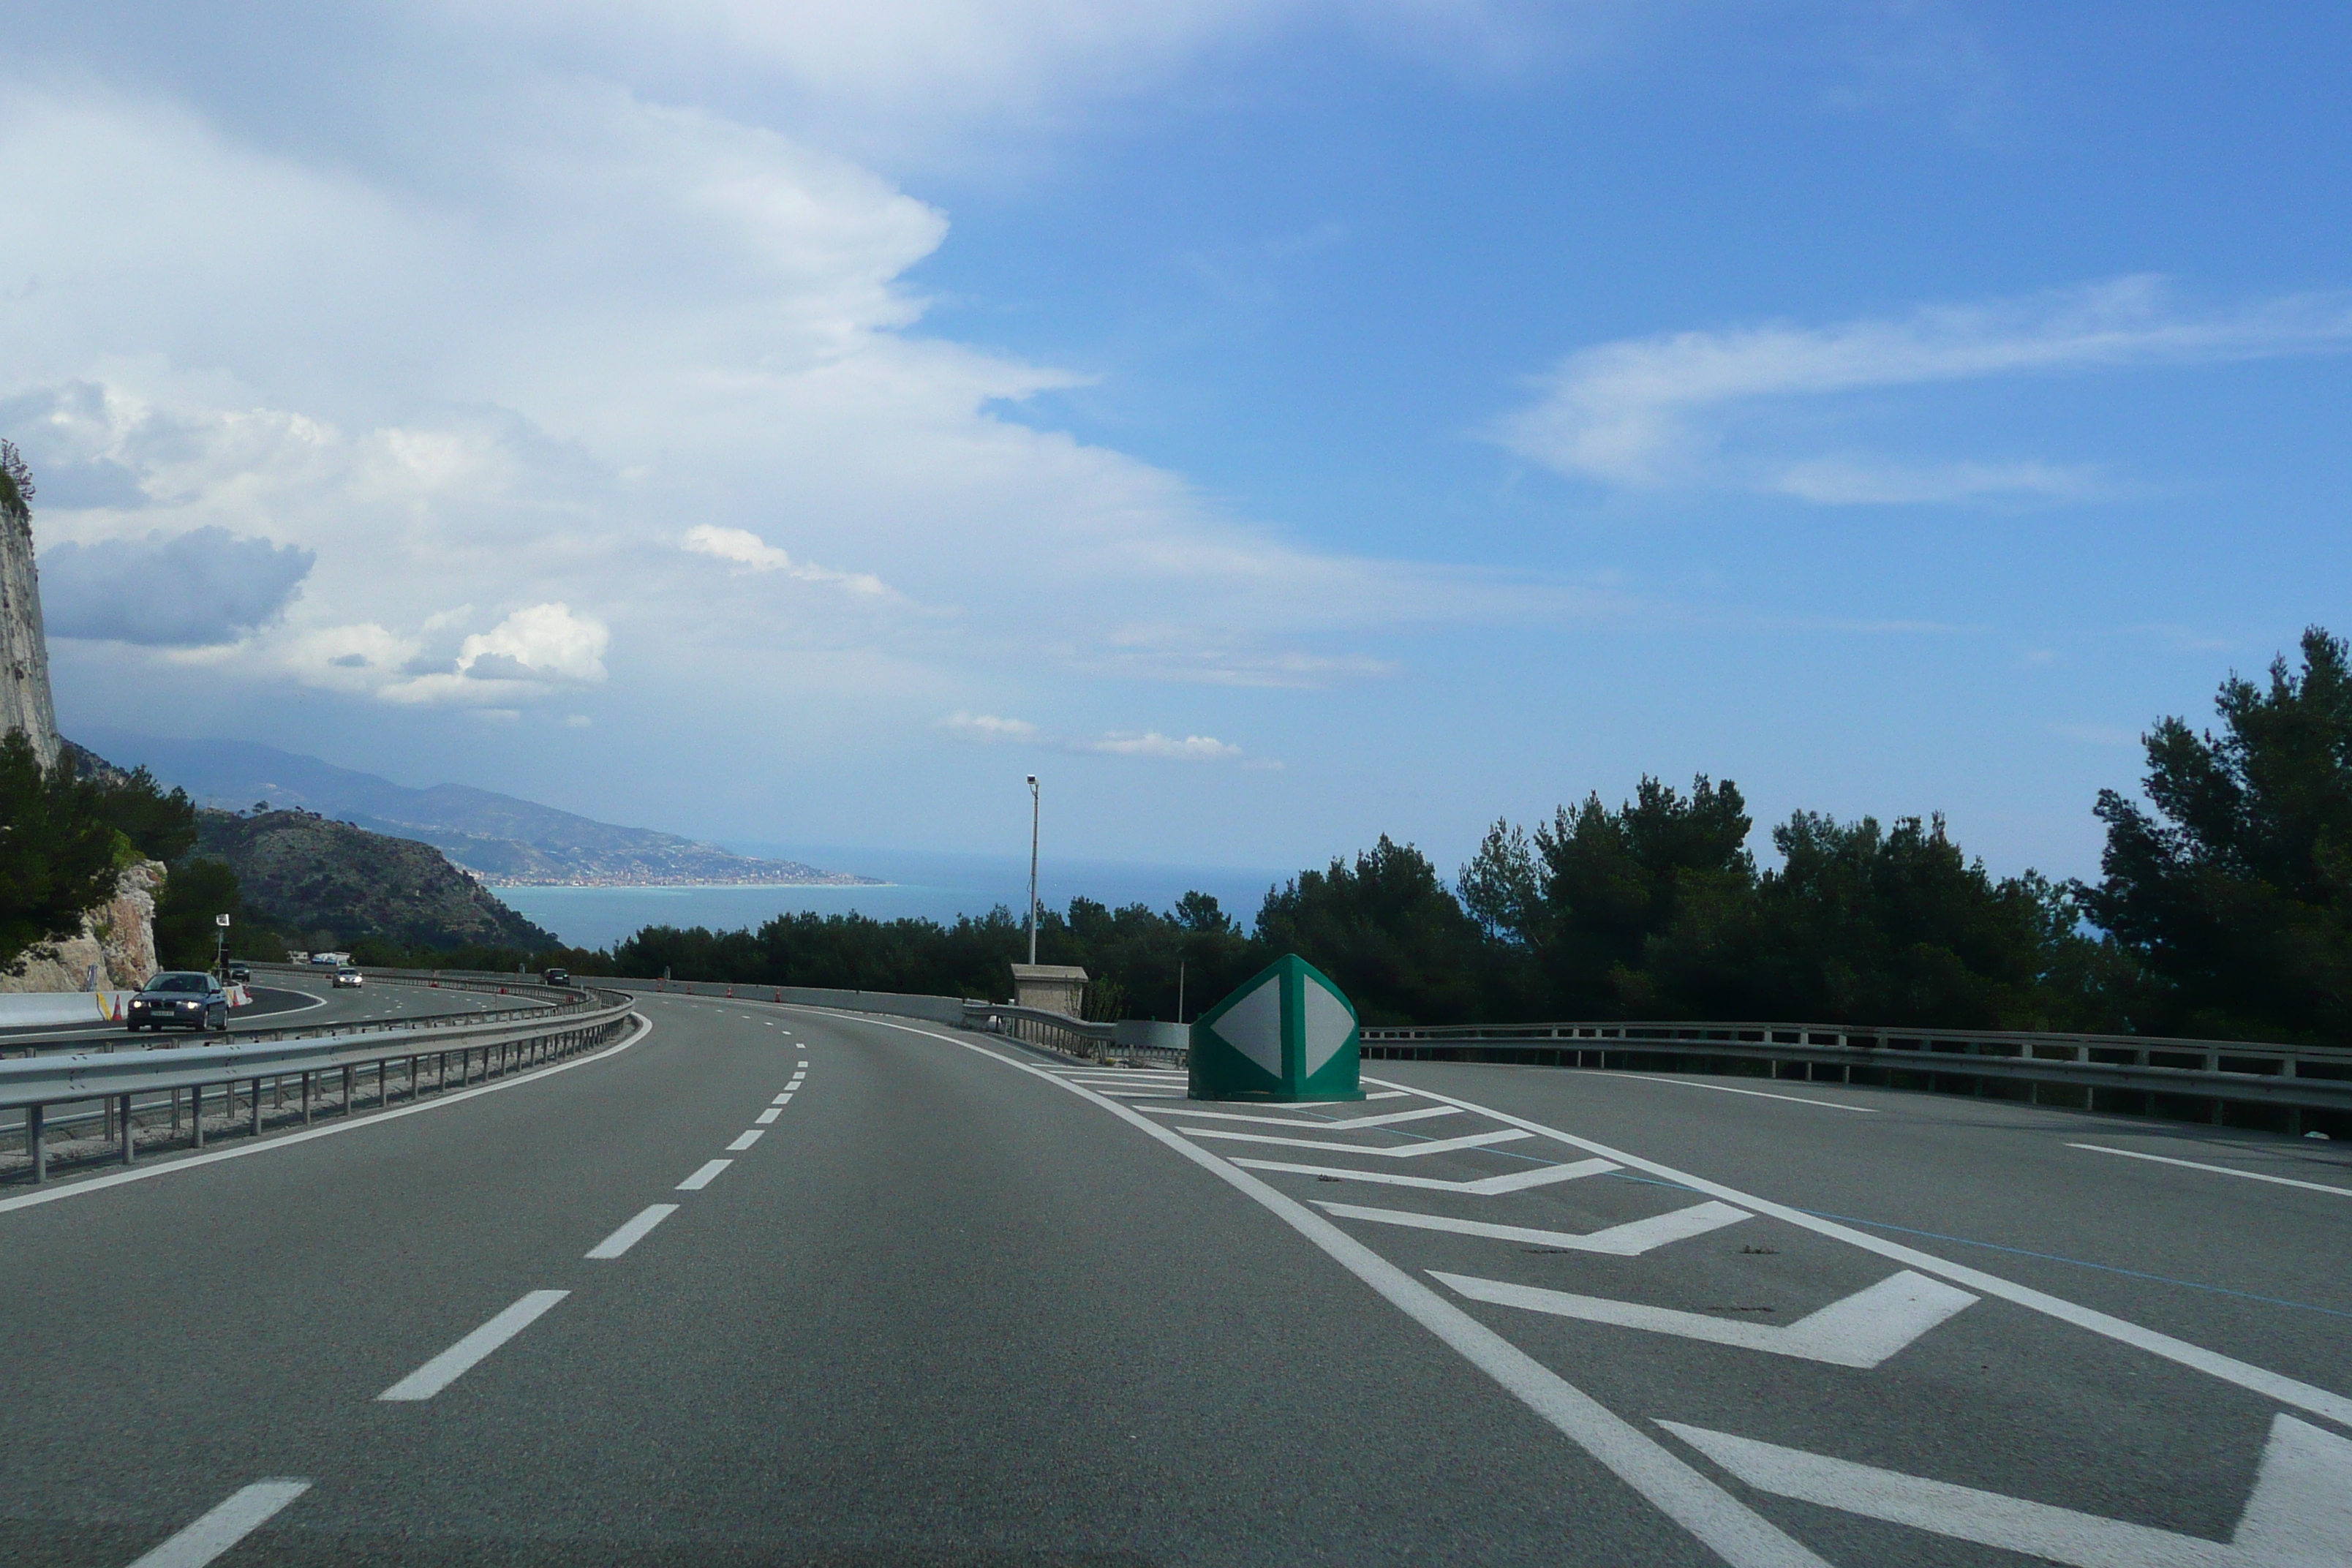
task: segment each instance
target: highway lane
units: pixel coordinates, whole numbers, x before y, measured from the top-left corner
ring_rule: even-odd
[[[2346,1198],[2065,1148],[2150,1137],[2143,1123],[1817,1086],[1785,1087],[1855,1110],[1593,1074],[1379,1063],[1382,1099],[1318,1110],[1186,1106],[1163,1076],[1093,1070],[945,1028],[756,1004],[647,997],[653,1032],[619,1052],[383,1123],[140,1184],[0,1212],[9,1351],[1,1377],[0,1561],[124,1564],[257,1482],[309,1483],[219,1561],[237,1563],[2012,1563],[2028,1559],[1848,1506],[1914,1493],[1787,1458],[1811,1456],[1974,1491],[1926,1494],[1947,1525],[1983,1495],[2042,1504],[1997,1515],[2127,1552],[2230,1541],[2284,1413],[2293,1449],[2327,1476],[2340,1420],[1948,1278],[1885,1293],[1895,1262],[1770,1211],[1775,1201],[1987,1242],[1905,1241],[2338,1394],[2351,1384],[2339,1320],[2341,1275],[2288,1307],[2168,1283],[2176,1265],[2223,1287],[2270,1285],[2344,1237]],[[568,1292],[427,1399],[380,1400],[512,1309]],[[2184,1158],[2270,1170],[2278,1141],[2204,1135]],[[1860,1295],[1841,1326],[1775,1331]],[[2116,1212],[2163,1203],[2164,1225],[2115,1224]],[[2324,1152],[2293,1166],[2317,1185],[2336,1180]],[[584,1256],[635,1221],[618,1257]],[[1328,1116],[1405,1118],[1333,1131]]]
[[[332,1025],[390,1018],[442,1016],[519,1005],[517,998],[408,982],[372,981],[359,988],[334,988],[330,975],[314,979],[271,976],[251,988],[254,1005],[231,1011],[229,1034]],[[0,1054],[23,1054],[31,1049],[118,1047],[134,1042],[143,1045],[220,1037],[217,1034],[200,1036],[194,1031],[132,1031],[121,1025],[93,1024],[0,1030]]]

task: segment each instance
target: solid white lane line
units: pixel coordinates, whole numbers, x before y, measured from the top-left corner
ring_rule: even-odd
[[[131,1568],[205,1568],[307,1490],[312,1483],[304,1479],[277,1479],[247,1485],[132,1563]]]
[[[2352,1188],[2282,1177],[2234,1168],[2105,1146],[2069,1142],[2066,1147],[2110,1154],[2344,1196],[2352,1197]]]
[[[1322,1121],[1294,1117],[1276,1117],[1228,1112],[1223,1113],[1176,1109],[1152,1109],[1152,1114],[1189,1115],[1201,1119],[1331,1131],[1344,1131],[1383,1126],[1461,1114],[1457,1107],[1441,1106],[1377,1115]]]
[[[756,1127],[741,1133],[735,1140],[726,1146],[727,1152],[737,1152],[748,1150],[764,1135],[763,1130]]]
[[[714,1159],[708,1162],[677,1185],[677,1191],[698,1191],[709,1185],[733,1162],[726,1159]]]
[[[1400,1098],[1411,1098],[1410,1092],[1402,1090],[1385,1090],[1365,1094],[1365,1100],[1375,1100]]]
[[[1499,1195],[1607,1173],[1621,1168],[1612,1161],[1594,1159],[1551,1166],[1534,1167],[1483,1179],[1448,1180],[1343,1168],[1235,1157],[1233,1163],[1252,1169],[1477,1195]]]
[[[1820,1217],[1533,1121],[1438,1091],[1423,1089],[1417,1092],[1514,1125],[1774,1219],[1778,1219],[2123,1343],[2344,1426],[2352,1426],[2352,1398],[2217,1352],[2142,1326],[1843,1224]]]
[[[1804,1104],[1823,1108],[1864,1113],[1878,1113],[1879,1108],[1859,1106],[1814,1099],[1702,1082],[1682,1078],[1617,1072],[1592,1075],[1653,1082]]]
[[[1208,1150],[1202,1149],[1124,1105],[973,1042],[890,1020],[853,1015],[859,1022],[922,1036],[963,1048],[1085,1097],[1265,1207],[1583,1449],[1735,1568],[1829,1568],[1825,1562],[1649,1435],[1546,1367],[1445,1297],[1374,1252],[1328,1219]]]
[[[673,1204],[656,1204],[648,1206],[584,1255],[587,1259],[602,1260],[619,1258],[665,1219],[677,1211],[680,1205]]]
[[[1202,1128],[1183,1127],[1176,1130],[1189,1137],[1220,1140],[1388,1158],[1416,1158],[1518,1141],[1532,1135],[1521,1130],[1509,1129],[1394,1147],[1359,1146],[1325,1140],[1311,1140]]]
[[[545,1289],[529,1292],[508,1308],[381,1394],[378,1401],[408,1402],[428,1400],[540,1318],[571,1292],[561,1289]]]
[[[1615,1256],[1634,1257],[1669,1243],[1706,1234],[1751,1217],[1744,1211],[1713,1201],[1582,1235],[1460,1219],[1448,1216],[1318,1201],[1316,1206],[1339,1217]]]
[[[781,1115],[780,1108],[772,1106],[758,1114],[755,1118],[755,1122],[761,1125],[772,1124]]]
[[[435,1098],[300,1131],[267,1135],[261,1142],[200,1154],[194,1154],[78,1181],[46,1191],[36,1191],[0,1200],[0,1213],[56,1201],[299,1144],[319,1138],[341,1135],[466,1101],[471,1098],[540,1082],[551,1076],[596,1063],[632,1048],[653,1033],[653,1022],[636,1014],[639,1029],[631,1037],[586,1056]]]

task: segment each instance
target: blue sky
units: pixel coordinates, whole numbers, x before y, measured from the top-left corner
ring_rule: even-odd
[[[1698,771],[1738,780],[1765,824],[1799,807],[1885,816],[1939,810],[1997,869],[2095,870],[2095,792],[2137,780],[2137,733],[2345,613],[2352,330],[2352,18],[2339,7],[1575,5],[890,0],[848,8],[608,0],[589,6],[74,7],[26,17],[0,79],[0,142],[15,215],[0,240],[0,427],[34,463],[62,721],[257,739],[421,784],[446,778],[715,838],[996,852],[1023,838],[1027,771],[1047,777],[1051,838],[1070,855],[1216,865],[1307,865],[1391,832],[1456,864],[1488,821]],[[127,616],[127,584],[194,582],[216,615]]]

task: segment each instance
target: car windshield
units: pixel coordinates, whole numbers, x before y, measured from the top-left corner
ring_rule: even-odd
[[[210,979],[205,973],[191,972],[173,972],[156,975],[144,989],[152,993],[203,993],[210,988]]]

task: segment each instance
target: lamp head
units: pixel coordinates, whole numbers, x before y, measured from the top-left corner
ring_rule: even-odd
[[[1038,781],[1036,775],[1032,774],[1025,777],[1025,782],[1032,786],[1035,786]]]

